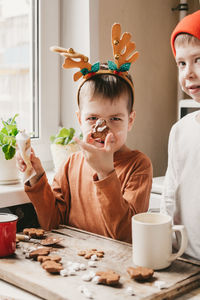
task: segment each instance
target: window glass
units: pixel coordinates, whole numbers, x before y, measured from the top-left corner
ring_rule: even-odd
[[[38,65],[37,60],[38,56],[37,51],[38,47],[37,24],[37,0],[0,0],[0,117],[6,119],[13,117],[17,112],[19,115],[16,120],[19,128],[24,129],[29,133],[34,133],[33,135],[37,137],[38,135],[38,84],[37,80],[38,76]]]
[[[52,168],[52,159],[50,149],[50,136],[57,132],[60,121],[60,58],[49,50],[50,46],[55,45],[60,45],[60,0],[0,0],[0,118],[7,119],[18,113],[19,115],[16,119],[19,129],[25,129],[28,134],[32,133],[33,138],[31,142],[37,156],[39,156],[45,168],[48,169]]]

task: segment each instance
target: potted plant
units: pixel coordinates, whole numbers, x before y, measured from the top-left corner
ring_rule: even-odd
[[[20,180],[19,172],[16,166],[16,161],[15,157],[16,149],[16,135],[17,135],[19,131],[17,127],[16,118],[18,115],[17,113],[13,118],[10,118],[6,121],[2,120],[1,123],[2,123],[2,127],[0,131],[0,180],[0,184],[9,184],[18,183]]]
[[[72,140],[75,134],[75,129],[73,128],[64,128],[64,127],[59,130],[57,134],[50,137],[51,145],[51,150],[54,166],[55,171],[57,171],[61,165],[68,157],[70,155],[74,152],[79,151],[80,149],[77,143]]]

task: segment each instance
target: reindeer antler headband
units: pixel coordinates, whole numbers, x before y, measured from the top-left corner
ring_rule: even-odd
[[[108,69],[104,70],[100,69],[100,63],[90,64],[88,59],[85,55],[77,53],[71,48],[67,49],[55,46],[50,47],[51,51],[56,52],[65,57],[65,60],[63,64],[63,68],[80,68],[80,70],[74,74],[74,81],[76,81],[83,77],[83,81],[79,87],[78,96],[81,87],[84,83],[86,81],[93,76],[101,74],[110,74],[121,77],[128,83],[131,88],[134,96],[134,87],[132,81],[127,77],[131,64],[137,59],[139,54],[138,52],[134,52],[135,48],[135,43],[130,41],[131,37],[131,34],[126,32],[121,36],[121,25],[116,23],[112,27],[112,42],[114,62],[112,61],[108,61]]]

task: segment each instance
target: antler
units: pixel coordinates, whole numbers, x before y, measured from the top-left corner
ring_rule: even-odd
[[[138,52],[133,52],[135,49],[135,43],[130,41],[131,38],[131,34],[126,32],[121,37],[121,25],[116,23],[112,25],[112,38],[113,54],[115,62],[118,69],[122,64],[127,63],[131,63],[135,61],[138,58],[139,54]]]
[[[55,46],[52,46],[50,49],[51,51],[61,53],[59,54],[65,57],[66,57],[65,60],[63,64],[63,68],[80,68],[80,70],[84,69],[84,68],[89,70],[90,72],[92,66],[88,61],[88,57],[87,57],[82,54],[77,53],[71,48],[67,49]],[[74,74],[74,81],[76,81],[84,75],[79,71]],[[77,60],[78,59],[80,60]]]

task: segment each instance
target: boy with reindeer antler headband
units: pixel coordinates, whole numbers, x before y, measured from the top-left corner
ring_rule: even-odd
[[[124,33],[121,38],[121,24],[114,24],[112,28],[112,41],[114,56],[114,62],[110,61],[106,64],[96,63],[92,66],[85,55],[76,53],[72,48],[66,49],[55,47],[51,49],[65,57],[63,68],[81,68],[74,76],[74,81],[84,77],[77,92],[78,104],[78,110],[77,114],[84,140],[75,139],[82,150],[71,155],[55,176],[52,187],[48,183],[45,173],[38,158],[32,153],[32,163],[37,175],[29,184],[25,186],[25,190],[36,210],[40,224],[45,229],[55,228],[60,224],[67,224],[81,229],[131,243],[131,218],[134,214],[148,210],[150,192],[152,181],[152,166],[148,157],[139,151],[132,151],[125,145],[128,131],[132,128],[135,118],[135,113],[133,109],[134,95],[134,87],[128,71],[132,62],[136,60],[138,53],[133,53],[136,45],[130,41],[131,37],[130,33]],[[18,155],[18,162],[22,171],[26,168]]]

